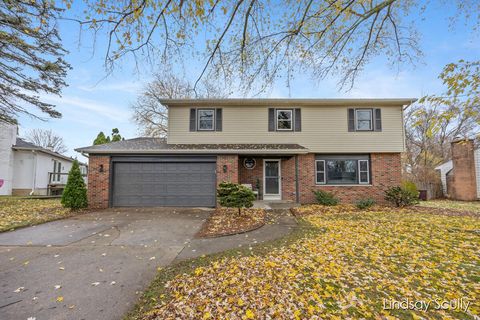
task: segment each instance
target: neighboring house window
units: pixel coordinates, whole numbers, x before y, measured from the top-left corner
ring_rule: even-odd
[[[61,179],[60,172],[61,174],[61,162],[57,162],[57,174],[58,172],[57,177],[57,181],[60,181]]]
[[[57,161],[58,160],[53,160],[53,169],[51,177],[52,182],[56,181],[56,182],[60,181],[60,174],[58,173],[61,173],[61,162]]]
[[[277,111],[276,123],[277,125],[277,130],[289,130],[289,131],[293,130],[293,110],[279,110],[281,109],[275,111]]]
[[[325,164],[325,160],[317,160],[315,161],[316,165],[316,183],[319,184],[324,184],[326,183]]]
[[[215,117],[215,110],[213,109],[199,109],[198,112],[198,130],[207,131],[213,131],[214,129]]]
[[[348,155],[344,156],[328,156],[317,156],[317,160],[315,162],[316,184],[342,185],[359,184],[370,184],[370,170],[368,156],[352,156]]]
[[[372,131],[373,129],[373,110],[371,109],[357,109],[356,112],[356,130],[359,131]]]
[[[52,181],[50,182],[56,181],[56,174],[55,176],[57,165],[57,161],[55,160],[53,160],[53,168],[50,179]]]

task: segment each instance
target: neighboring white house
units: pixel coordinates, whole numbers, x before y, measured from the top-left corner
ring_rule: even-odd
[[[68,173],[70,170],[74,159],[40,147],[25,141],[17,136],[18,129],[16,125],[8,124],[0,122],[0,195],[47,195],[58,194],[62,192],[67,180]],[[87,172],[87,165],[80,162],[80,169],[85,176]]]
[[[443,163],[436,167],[434,168],[440,172],[440,176],[442,187],[443,194],[446,196],[448,194],[447,187],[447,175],[453,168],[453,162],[454,161],[450,160],[444,163]]]

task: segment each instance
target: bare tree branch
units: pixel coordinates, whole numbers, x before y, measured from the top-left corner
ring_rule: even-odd
[[[26,136],[26,140],[36,145],[60,154],[63,154],[68,151],[68,150],[64,143],[63,138],[55,133],[51,129],[46,130],[42,129],[33,129],[28,132]]]

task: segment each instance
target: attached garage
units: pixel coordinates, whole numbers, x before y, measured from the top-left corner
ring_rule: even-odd
[[[215,207],[216,203],[216,157],[204,156],[166,156],[144,157],[119,157],[112,157],[111,203],[112,207],[144,207],[167,206],[202,207]]]

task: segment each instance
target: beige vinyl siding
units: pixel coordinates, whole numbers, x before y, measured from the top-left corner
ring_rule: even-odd
[[[223,107],[223,132],[189,132],[189,114],[190,106],[174,106],[169,109],[169,122],[168,143],[191,144],[247,143],[297,143],[310,149],[311,152],[327,153],[394,152],[404,152],[402,106],[374,107],[382,109],[382,132],[348,132],[347,121],[347,107],[342,106],[328,107],[301,106],[302,118],[302,132],[268,132],[268,106],[231,106]]]

